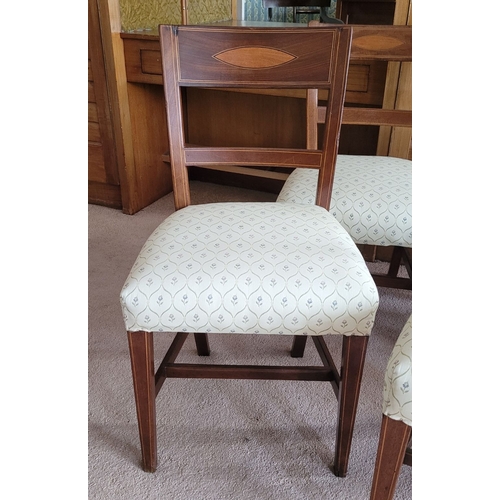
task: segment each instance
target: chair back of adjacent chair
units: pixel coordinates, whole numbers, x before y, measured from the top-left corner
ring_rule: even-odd
[[[411,104],[411,72],[412,50],[412,27],[405,25],[375,26],[353,25],[353,34],[350,61],[371,61],[376,60],[389,62],[388,75],[392,75],[390,81],[386,86],[383,108],[365,107],[344,107],[342,125],[362,125],[381,126],[381,134],[390,134],[392,128],[405,128],[404,132],[397,137],[398,146],[391,148],[379,148],[378,154],[385,156],[396,156],[406,158],[410,158],[412,117]],[[319,104],[322,97],[318,89],[309,89],[307,95],[307,148],[316,149],[318,142],[318,124],[325,123],[325,106]],[[327,25],[311,20],[309,27],[322,27]]]
[[[160,30],[165,98],[167,115],[175,208],[180,209],[190,204],[188,167],[192,165],[228,165],[309,168],[320,169],[316,203],[329,210],[346,87],[352,32],[352,28],[342,25],[326,25],[320,29],[305,27],[272,27],[258,28],[227,26],[181,26],[161,25]],[[328,93],[324,114],[325,125],[320,149],[261,148],[251,147],[205,147],[186,144],[186,122],[183,112],[183,87],[238,89],[326,89]]]

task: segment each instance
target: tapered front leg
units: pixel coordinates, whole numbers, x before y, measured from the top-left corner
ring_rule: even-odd
[[[155,472],[157,465],[157,447],[155,389],[154,352],[153,345],[153,333],[140,331],[138,332],[128,332],[129,347],[130,353],[138,422],[144,471],[149,472]]]
[[[400,421],[396,421],[383,414],[376,462],[372,484],[370,500],[391,500],[393,497],[411,434],[411,427]]]
[[[344,336],[343,339],[341,369],[338,403],[338,417],[336,447],[333,469],[334,474],[339,477],[345,477],[347,472],[348,462],[352,440],[361,383],[368,340],[369,336]]]

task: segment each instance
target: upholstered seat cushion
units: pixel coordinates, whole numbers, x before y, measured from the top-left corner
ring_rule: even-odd
[[[345,228],[356,243],[383,246],[395,246],[412,247],[412,162],[404,159],[378,156],[339,155],[337,160],[330,211]],[[307,204],[314,204],[315,200],[318,175],[317,170],[307,169],[295,169],[288,178],[279,195],[277,201]]]
[[[411,427],[412,423],[412,317],[410,316],[397,340],[390,357],[385,374],[383,394],[383,413],[394,420],[402,421]]]
[[[349,236],[337,221],[324,209],[315,205],[305,206],[289,203],[215,203],[189,206],[175,212],[160,225],[144,245],[121,291],[121,301],[126,328],[130,331],[201,332],[307,335],[341,334],[346,335],[370,335],[378,304],[378,292],[361,255]]]

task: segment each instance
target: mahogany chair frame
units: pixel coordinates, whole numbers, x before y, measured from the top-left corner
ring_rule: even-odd
[[[378,449],[370,497],[370,500],[390,500],[393,498],[400,472],[403,464],[412,466],[412,454],[411,445],[412,427],[402,421],[398,421],[391,418],[384,414],[382,419]]]
[[[221,164],[289,166],[320,169],[316,204],[329,208],[346,86],[352,27],[338,26],[317,30],[309,28],[258,28],[161,25],[160,33],[163,72],[175,206],[178,210],[190,204],[188,166],[203,164]],[[340,370],[335,365],[323,337],[312,337],[323,366],[292,367],[270,366],[185,364],[174,362],[189,333],[177,333],[164,358],[156,370],[154,364],[153,332],[129,330],[128,335],[142,455],[143,469],[153,473],[157,467],[156,398],[166,378],[199,378],[327,381],[332,385],[338,401],[337,433],[333,471],[339,478],[346,475],[367,345],[368,336],[343,336]],[[233,88],[327,88],[329,93],[322,149],[313,151],[307,149],[195,147],[185,143],[182,88],[186,86]],[[199,356],[210,355],[207,333],[194,333]],[[291,356],[301,356],[303,339],[295,336]],[[275,57],[275,62],[265,67],[266,56]]]
[[[353,35],[350,60],[355,61],[376,60],[401,63],[412,63],[412,27],[407,25],[367,26],[356,26]],[[342,122],[343,125],[359,125],[399,127],[412,128],[412,110],[360,107],[349,107],[345,106]],[[378,286],[405,289],[412,289],[412,259],[411,252],[408,248],[396,246],[393,251],[387,274],[372,274],[375,282]],[[316,149],[318,144],[318,124],[325,124],[325,106],[320,104],[320,95],[318,89],[308,89],[307,94],[307,148]],[[399,268],[403,263],[410,278],[398,277]],[[308,26],[322,27],[327,25],[312,20]]]

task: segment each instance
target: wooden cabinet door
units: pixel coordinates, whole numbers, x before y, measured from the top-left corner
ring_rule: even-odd
[[[97,0],[89,0],[88,73],[88,161],[89,203],[96,203],[118,208],[122,207],[121,200],[117,160],[113,131],[109,96],[107,86],[104,55],[103,50]]]
[[[393,24],[396,0],[338,0],[336,6],[336,17],[348,24],[390,25]]]

